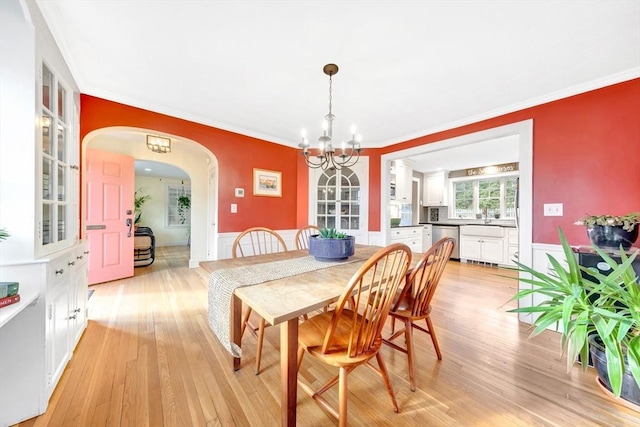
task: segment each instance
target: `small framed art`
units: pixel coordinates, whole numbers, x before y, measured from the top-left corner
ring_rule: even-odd
[[[253,194],[257,196],[261,196],[282,197],[282,176],[281,172],[253,168]]]

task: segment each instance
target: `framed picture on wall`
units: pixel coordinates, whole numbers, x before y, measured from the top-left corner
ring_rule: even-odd
[[[281,172],[253,168],[253,194],[257,196],[261,196],[282,197],[282,176]]]

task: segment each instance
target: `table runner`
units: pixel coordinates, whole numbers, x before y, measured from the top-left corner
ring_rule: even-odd
[[[231,326],[230,322],[231,312],[231,300],[234,290],[239,287],[248,286],[297,275],[346,263],[361,261],[360,257],[355,257],[342,261],[334,262],[318,261],[312,255],[297,258],[238,267],[213,271],[210,276],[208,294],[208,321],[211,328],[223,346],[235,357],[242,357],[242,349],[231,341]]]

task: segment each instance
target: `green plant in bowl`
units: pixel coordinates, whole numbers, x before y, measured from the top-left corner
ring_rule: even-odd
[[[396,227],[400,225],[401,218],[392,218],[390,219],[391,223],[391,227]]]

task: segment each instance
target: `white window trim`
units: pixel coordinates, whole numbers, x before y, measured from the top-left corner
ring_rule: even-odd
[[[479,212],[479,189],[478,182],[486,180],[500,180],[500,219],[515,219],[510,217],[506,218],[505,203],[506,192],[505,187],[506,178],[515,177],[519,177],[519,172],[515,171],[516,172],[499,173],[501,174],[476,175],[468,177],[450,178],[448,183],[449,203],[449,218],[457,218],[455,215],[455,187],[454,189],[455,183],[473,181],[473,208],[474,212]],[[472,217],[466,217],[462,219],[475,219],[475,216]]]

